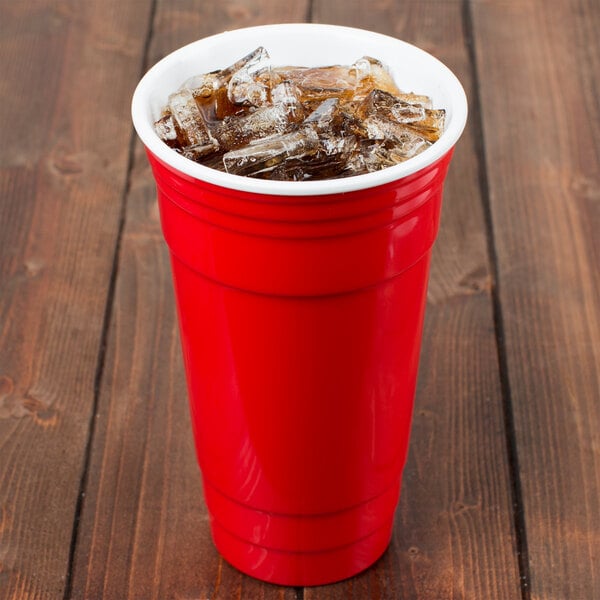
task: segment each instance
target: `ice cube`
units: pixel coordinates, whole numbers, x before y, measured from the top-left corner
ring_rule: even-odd
[[[415,133],[430,142],[436,141],[443,131],[444,125],[445,111],[424,108],[421,104],[411,104],[387,92],[377,89],[371,92],[357,108],[356,113],[364,122],[369,132],[368,137],[372,139],[382,139],[379,135],[375,134],[375,129],[389,129],[395,124],[404,125],[404,131]],[[383,121],[389,122],[389,127],[382,126]]]
[[[394,95],[400,100],[412,104],[421,106],[424,108],[432,108],[433,106],[431,98],[425,95],[420,95],[412,93],[399,93]]]
[[[178,139],[175,123],[171,114],[169,113],[160,118],[154,125],[156,132],[160,139],[169,146],[173,148],[181,147],[181,143]]]
[[[263,56],[268,54],[265,48],[260,46],[255,49],[234,63],[218,72],[220,76],[228,82],[232,75],[242,69],[250,63],[256,62],[258,57],[259,60],[263,60]]]
[[[249,106],[265,104],[268,98],[270,81],[268,76],[269,70],[269,59],[268,54],[264,48],[260,47],[238,61],[224,69],[192,77],[185,81],[180,89],[189,89],[193,94],[205,120],[209,123],[219,120],[233,114],[244,114]]]
[[[220,71],[196,76],[190,78],[181,86],[180,90],[188,90],[192,93],[206,123],[210,126],[211,123],[221,120],[229,115],[247,112],[247,107],[245,107],[234,104],[229,100],[227,92],[227,84],[228,78],[222,76]]]
[[[398,144],[388,146],[385,142],[375,141],[363,141],[360,145],[358,151],[352,155],[348,161],[343,174],[347,176],[363,174],[381,170],[388,167],[398,164],[419,153],[421,146],[414,144],[411,146],[410,142],[407,138],[404,145]]]
[[[301,105],[280,103],[276,105],[261,107],[241,117],[226,117],[214,130],[214,135],[223,149],[230,150],[238,148],[253,141],[258,140],[272,134],[289,132],[305,115]]]
[[[319,104],[317,108],[305,119],[304,123],[313,126],[318,132],[329,130],[331,129],[335,118],[340,116],[339,109],[339,98],[329,98]]]
[[[274,169],[286,159],[298,159],[314,155],[319,147],[319,139],[317,134],[313,129],[307,129],[281,135],[274,135],[262,140],[258,140],[244,148],[228,152],[223,157],[224,166],[228,173],[253,176],[262,175]]]
[[[206,144],[202,145],[188,146],[180,150],[181,154],[185,157],[196,162],[200,162],[203,157],[210,155],[216,152],[220,148],[216,142]]]
[[[169,96],[168,103],[168,109],[173,118],[179,137],[182,141],[182,147],[191,146],[202,146],[208,144],[213,144],[214,140],[209,132],[203,117],[197,105],[192,92],[188,89],[183,89]]]
[[[420,95],[401,93],[394,94],[380,89],[373,89],[365,98],[357,110],[363,117],[374,112],[383,112],[383,114],[396,113],[398,117],[405,114],[410,114],[416,117],[424,118],[428,110],[432,108],[432,102],[429,97]]]
[[[264,173],[260,176],[267,179],[283,181],[302,181],[308,178],[300,161],[287,160],[280,164],[270,171]]]
[[[316,151],[308,153],[299,157],[288,157],[266,176],[271,179],[297,180],[322,179],[336,177],[345,169],[348,161],[357,148],[358,140],[353,136],[341,136],[334,133],[325,134],[322,132],[318,134],[318,144]]]
[[[271,100],[273,104],[283,103],[284,104],[298,106],[301,102],[301,93],[297,86],[291,81],[287,80],[283,80],[271,89]]]
[[[432,109],[425,109],[425,117],[420,120],[407,123],[407,127],[425,139],[430,142],[434,142],[438,140],[443,132],[445,123],[445,110],[441,109],[436,110]]]
[[[195,96],[205,98],[211,96],[224,82],[219,72],[213,72],[194,76],[188,79],[180,86],[180,90],[188,89],[193,92]]]
[[[373,140],[382,140],[388,143],[388,145],[396,145],[400,147],[402,153],[407,153],[411,156],[426,148],[430,144],[423,137],[419,135],[407,125],[399,124],[393,121],[374,115],[365,119],[364,124],[367,134],[367,138]]]
[[[243,104],[255,106],[264,106],[270,99],[271,80],[270,79],[270,61],[268,53],[263,47],[260,47],[243,59],[243,64],[232,74],[228,84],[227,91],[228,99],[234,104]]]
[[[354,95],[354,99],[360,99],[365,97],[370,92],[375,89],[383,90],[392,94],[399,94],[400,92],[387,68],[378,60],[368,56],[364,56],[352,65],[351,70],[354,74],[356,81]]]
[[[390,157],[396,162],[401,162],[415,156],[425,150],[431,145],[423,137],[407,132],[400,136],[395,145],[390,150]]]
[[[226,117],[234,115],[243,115],[249,113],[249,107],[232,103],[229,99],[226,85],[213,90],[213,93],[209,96],[199,96],[195,95],[196,102],[202,113],[209,128],[213,127],[215,123],[222,121]]]
[[[425,115],[425,109],[421,106],[400,101],[392,106],[390,112],[396,122],[401,123],[412,123],[424,119]]]
[[[329,98],[337,97],[341,100],[350,100],[354,92],[356,81],[356,75],[346,66],[335,65],[326,67],[279,67],[273,69],[273,75],[281,80],[289,80],[297,86],[301,93],[301,102],[306,103],[318,103]]]
[[[425,108],[417,104],[411,104],[402,100],[390,93],[379,89],[375,89],[369,93],[361,104],[357,107],[357,112],[361,118],[365,118],[370,115],[376,114],[384,118],[389,118],[399,123],[409,123],[423,119],[425,116]]]
[[[304,179],[315,178],[322,179],[336,177],[345,169],[349,160],[353,154],[357,150],[358,142],[357,138],[353,136],[344,136],[333,133],[328,134],[321,132],[319,135],[319,145],[316,153],[307,159],[302,160],[303,164]]]

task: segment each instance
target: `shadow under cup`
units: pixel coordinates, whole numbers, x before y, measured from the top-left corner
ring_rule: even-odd
[[[326,25],[286,24],[236,30],[201,40],[170,54],[145,75],[135,92],[132,109],[135,127],[147,150],[157,186],[162,227],[170,252],[195,441],[214,542],[225,559],[247,574],[274,583],[301,586],[336,582],[364,570],[379,558],[389,544],[407,450],[417,372],[431,249],[438,230],[443,184],[453,148],[464,128],[467,112],[466,99],[460,83],[449,70],[429,54],[393,38],[361,30]],[[192,75],[226,67],[261,44],[267,48],[275,64],[311,65],[348,64],[367,54],[387,64],[401,89],[431,96],[436,107],[447,110],[446,129],[439,141],[414,159],[379,172],[337,180],[298,182],[267,181],[240,177],[212,170],[183,158],[160,141],[152,127],[171,92]]]

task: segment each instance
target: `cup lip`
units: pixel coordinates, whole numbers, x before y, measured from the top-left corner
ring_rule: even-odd
[[[135,130],[148,151],[161,161],[175,170],[194,179],[232,190],[268,195],[291,196],[314,196],[344,193],[371,188],[399,180],[415,173],[437,161],[453,148],[465,128],[468,110],[466,95],[460,81],[449,68],[431,54],[400,39],[376,32],[345,26],[309,23],[282,23],[236,29],[227,31],[203,38],[179,48],[164,57],[148,70],[136,87],[131,104],[131,113]],[[441,137],[426,150],[402,163],[371,173],[335,179],[300,181],[287,181],[267,180],[230,174],[200,164],[186,158],[167,146],[157,135],[149,115],[149,98],[163,72],[185,56],[201,51],[203,46],[235,40],[236,36],[254,34],[259,41],[262,33],[277,29],[303,31],[308,35],[320,34],[325,35],[333,33],[357,37],[362,36],[385,43],[404,47],[420,54],[435,66],[448,87],[451,110],[451,119]]]

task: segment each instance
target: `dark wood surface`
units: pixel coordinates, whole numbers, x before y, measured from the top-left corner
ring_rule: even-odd
[[[0,599],[241,599],[596,600],[600,593],[600,89],[600,5],[594,0],[437,0],[309,1],[115,0],[0,2],[0,109],[3,136],[0,155]],[[470,101],[469,123],[451,164],[439,237],[434,252],[411,446],[392,543],[382,559],[365,573],[339,584],[303,589],[264,584],[241,574],[222,560],[212,546],[191,435],[167,252],[162,240],[151,173],[130,125],[128,102],[144,69],[182,44],[219,31],[256,24],[306,20],[363,27],[414,42],[446,62],[462,80]]]

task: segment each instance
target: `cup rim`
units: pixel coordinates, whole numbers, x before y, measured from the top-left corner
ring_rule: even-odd
[[[431,54],[413,45],[396,38],[367,30],[336,25],[305,23],[283,23],[235,29],[203,38],[179,48],[164,57],[148,70],[136,87],[131,104],[131,113],[135,130],[146,147],[155,157],[175,170],[194,179],[229,189],[268,195],[293,196],[310,196],[336,194],[366,189],[393,182],[413,174],[434,163],[451,150],[464,130],[468,112],[466,95],[460,81],[449,68]],[[443,106],[451,116],[441,137],[426,150],[402,163],[371,173],[335,179],[300,181],[287,181],[267,180],[230,174],[197,163],[182,156],[166,145],[156,134],[150,114],[150,96],[163,74],[173,65],[201,52],[203,47],[213,47],[217,44],[231,42],[242,36],[254,35],[258,41],[276,28],[308,35],[342,35],[394,45],[411,53],[415,53],[435,67],[438,78],[443,79],[447,89],[449,106]]]

